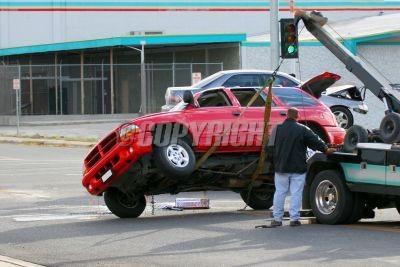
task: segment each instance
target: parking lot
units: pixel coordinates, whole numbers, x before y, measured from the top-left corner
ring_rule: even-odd
[[[313,224],[307,224],[300,227],[290,227],[286,225],[281,228],[271,229],[254,229],[256,225],[263,224],[267,218],[266,212],[248,210],[238,211],[245,205],[237,194],[228,192],[206,192],[211,202],[211,209],[198,211],[166,211],[160,208],[174,202],[176,196],[155,196],[154,216],[151,205],[147,206],[145,213],[137,219],[118,219],[107,210],[101,198],[88,196],[81,184],[81,165],[86,149],[11,145],[2,144],[0,148],[0,255],[48,266],[108,266],[112,265],[139,266],[212,266],[250,266],[325,265],[342,266],[343,264],[355,266],[398,265],[400,261],[398,246],[400,239],[400,217],[395,209],[378,211],[375,220],[362,220],[359,224],[334,226]],[[181,196],[203,196],[203,192],[178,195]]]

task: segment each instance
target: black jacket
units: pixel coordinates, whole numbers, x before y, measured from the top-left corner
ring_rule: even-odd
[[[308,127],[299,123],[292,119],[286,119],[283,124],[277,126],[274,130],[271,136],[274,148],[274,155],[273,159],[275,172],[284,173],[304,173],[307,171],[306,158],[307,147],[311,149],[323,152],[328,148],[324,141],[320,138]]]

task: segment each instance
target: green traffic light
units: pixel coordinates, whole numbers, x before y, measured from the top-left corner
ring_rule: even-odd
[[[289,47],[288,45],[287,51],[289,55],[291,55],[295,53],[296,53],[297,50],[295,46],[294,45],[290,45]]]

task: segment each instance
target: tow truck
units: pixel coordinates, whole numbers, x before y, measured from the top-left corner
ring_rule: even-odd
[[[303,198],[303,209],[311,208],[318,222],[328,224],[354,223],[362,218],[374,218],[374,208],[391,208],[396,207],[400,214],[400,144],[400,113],[400,99],[393,94],[389,84],[360,58],[354,55],[341,43],[327,31],[324,27],[328,19],[318,12],[314,11],[310,13],[298,9],[295,13],[296,24],[301,20],[309,32],[314,36],[364,84],[365,88],[369,90],[385,104],[386,108],[385,115],[380,124],[380,128],[368,131],[360,126],[354,125],[347,132],[344,145],[344,152],[338,152],[327,156],[318,152],[308,160],[308,170]]]

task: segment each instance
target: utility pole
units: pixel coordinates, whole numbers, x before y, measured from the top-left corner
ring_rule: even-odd
[[[277,68],[279,63],[279,55],[280,57],[279,50],[279,0],[270,0],[270,44],[271,42],[270,51],[271,69],[273,70]]]

